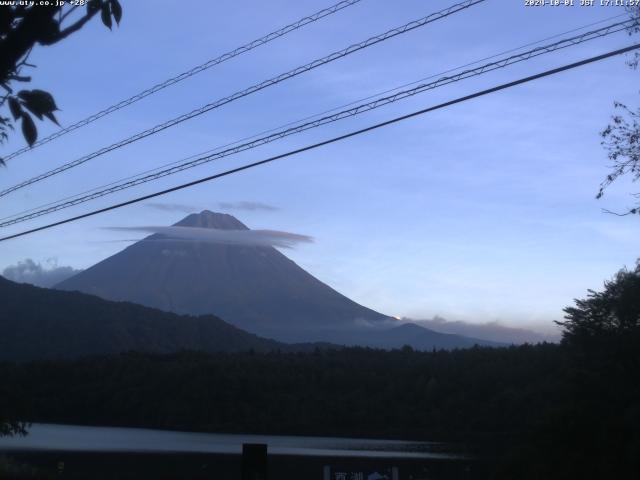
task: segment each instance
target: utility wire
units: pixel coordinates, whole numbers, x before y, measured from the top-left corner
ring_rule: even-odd
[[[5,162],[64,135],[87,125],[101,118],[139,101],[146,97],[215,66],[252,50],[319,20],[360,2],[362,0],[342,0],[334,5],[302,18],[295,22],[248,43],[170,78],[100,111],[73,124],[59,130],[29,146],[23,147],[2,158]]]
[[[355,100],[309,116],[274,127],[204,151],[126,177],[54,201],[34,207],[0,218],[0,222],[69,200],[130,180],[173,166],[178,164],[243,142],[321,116],[361,102],[417,84],[467,67],[533,46],[572,33],[622,17],[628,17],[627,13],[623,13],[594,22],[532,42],[456,67],[444,71],[430,76]]]
[[[323,146],[334,143],[393,124],[437,110],[448,107],[503,90],[576,68],[635,50],[640,49],[640,43],[629,46],[577,62],[569,64],[487,89],[443,103],[407,114],[342,135],[281,154],[205,177],[164,190],[149,194],[93,211],[35,228],[10,235],[0,238],[0,242],[16,238],[99,214],[118,209],[123,207],[190,187],[246,170]]]
[[[433,82],[420,84],[413,88],[405,90],[308,122],[276,132],[236,146],[175,165],[162,170],[119,183],[115,182],[101,190],[95,190],[85,195],[78,195],[67,201],[63,200],[35,211],[0,222],[0,227],[5,227],[29,220],[139,185],[235,154],[314,128],[364,113],[436,88],[532,59],[538,56],[609,35],[626,29],[633,21],[621,22],[537,48],[449,76],[441,78]]]
[[[137,173],[91,189],[31,208],[0,218],[0,222],[69,200],[74,199],[93,192],[164,169],[187,161],[261,136],[270,133],[292,126],[365,101],[374,98],[435,78],[454,72],[467,67],[533,46],[572,33],[622,17],[628,17],[627,13],[623,13],[588,24],[504,51],[492,55],[436,74],[380,92],[332,108],[276,127],[271,128],[207,150],[196,154]]]
[[[246,89],[220,99],[146,130],[99,150],[6,189],[0,192],[1,197],[82,164],[90,160],[139,140],[196,117],[221,106],[269,87],[336,60],[394,37],[408,32],[449,16],[487,0],[467,0],[442,10],[370,38],[324,57],[252,86]]]

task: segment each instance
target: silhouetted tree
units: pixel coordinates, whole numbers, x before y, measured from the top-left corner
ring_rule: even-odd
[[[0,436],[20,434],[26,433],[25,431],[26,423],[22,421],[16,420],[16,406],[20,402],[13,385],[12,385],[4,379],[0,384]]]
[[[640,478],[640,385],[637,380],[640,361],[640,263],[632,270],[623,269],[607,282],[601,292],[589,291],[587,298],[575,301],[575,306],[565,308],[566,321],[558,323],[564,327],[562,347],[565,356],[564,365],[558,370],[563,385],[556,393],[555,407],[542,414],[537,431],[525,442],[530,449],[527,454],[529,458],[545,458],[544,470],[528,477],[520,475],[511,478]]]
[[[57,124],[54,113],[57,109],[53,96],[46,91],[37,89],[15,91],[15,83],[31,82],[31,77],[23,74],[25,68],[33,67],[28,61],[29,54],[36,45],[46,46],[56,44],[79,30],[96,15],[100,14],[103,23],[111,30],[113,18],[118,25],[122,16],[122,9],[118,0],[82,0],[73,5],[68,2],[61,6],[31,4],[16,1],[17,5],[0,7],[0,87],[6,91],[0,99],[0,107],[8,107],[10,115],[0,114],[0,143],[6,142],[10,130],[14,130],[14,124],[20,121],[22,134],[30,146],[37,140],[37,129],[32,115],[43,121],[44,117]]]
[[[564,308],[566,321],[557,323],[563,327],[563,341],[570,343],[577,340],[628,333],[637,333],[640,329],[640,260],[634,270],[621,269],[612,280],[605,283],[603,292],[596,292],[590,289],[587,299],[575,300],[576,306]]]

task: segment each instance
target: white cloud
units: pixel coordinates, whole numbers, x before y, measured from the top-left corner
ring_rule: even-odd
[[[162,211],[171,212],[178,212],[190,214],[196,212],[200,210],[199,208],[194,206],[174,203],[146,203],[145,206],[153,209]]]
[[[220,209],[227,210],[233,210],[256,211],[274,211],[279,210],[277,207],[267,204],[261,202],[247,201],[239,201],[237,202],[219,202],[218,205]]]
[[[164,238],[157,240],[189,241],[252,246],[270,246],[284,248],[291,248],[301,243],[313,243],[313,238],[309,236],[286,232],[271,230],[225,230],[208,228],[173,226],[135,226],[131,227],[107,227],[108,230],[129,232],[134,231],[157,234]]]
[[[2,275],[6,278],[13,281],[21,283],[27,283],[46,288],[53,286],[80,272],[82,270],[77,270],[69,266],[58,266],[56,259],[48,259],[44,265],[29,258],[28,258],[13,265],[7,266],[3,271]]]

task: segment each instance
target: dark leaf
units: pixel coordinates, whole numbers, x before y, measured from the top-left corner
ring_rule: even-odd
[[[104,3],[101,7],[101,18],[104,25],[111,29],[112,27],[111,13],[109,3]]]
[[[22,114],[22,108],[17,98],[13,97],[8,97],[8,102],[11,113],[14,119],[15,120],[19,118]]]
[[[44,114],[46,117],[57,125],[60,126],[59,122],[57,120],[52,112],[46,112],[48,113],[44,113]]]
[[[25,105],[30,112],[31,110],[31,114],[32,113],[41,121],[43,120],[43,116],[42,113],[39,112],[34,110],[35,109],[30,108],[26,105]]]
[[[31,116],[26,113],[22,114],[22,132],[26,141],[28,142],[29,146],[33,145],[37,139],[37,130],[35,125]]]
[[[122,17],[122,8],[118,0],[110,0],[111,10],[111,11],[116,22],[119,26],[120,21]]]
[[[51,94],[45,91],[37,89],[32,90],[23,90],[18,93],[18,96],[25,102],[25,106],[28,108],[38,112],[41,114],[58,110],[57,106]]]
[[[0,165],[5,166],[6,166],[4,159],[1,156],[0,158]]]
[[[52,95],[45,91],[36,89],[29,91],[24,90],[18,93],[18,96],[23,100],[24,106],[41,120],[43,119],[43,115],[48,117],[57,124],[55,117],[52,118],[52,112],[58,109],[52,96]]]

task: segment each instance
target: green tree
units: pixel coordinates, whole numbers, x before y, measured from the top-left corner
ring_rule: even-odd
[[[0,7],[0,86],[6,92],[0,99],[0,143],[4,143],[8,138],[15,125],[19,122],[25,140],[31,145],[37,140],[37,129],[33,116],[40,120],[46,118],[57,124],[54,112],[58,109],[52,95],[44,90],[35,89],[29,90],[16,88],[16,84],[31,82],[31,77],[24,74],[24,70],[35,66],[28,62],[29,55],[36,45],[47,46],[58,43],[78,31],[95,16],[99,14],[105,26],[112,29],[112,18],[118,25],[122,16],[122,9],[118,0],[81,0],[72,5],[68,2],[59,6],[47,6],[17,2],[17,5]],[[4,163],[0,157],[0,163]]]

